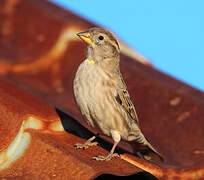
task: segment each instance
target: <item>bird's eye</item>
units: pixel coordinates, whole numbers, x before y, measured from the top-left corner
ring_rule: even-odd
[[[99,40],[103,40],[104,38],[104,37],[100,35],[98,38]]]

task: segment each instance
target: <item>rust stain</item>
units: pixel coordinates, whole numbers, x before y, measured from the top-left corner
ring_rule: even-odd
[[[195,149],[194,154],[198,155],[202,154],[200,155],[204,155],[204,150],[196,150]]]
[[[43,34],[39,34],[39,36],[38,34],[36,38],[37,40],[37,41],[41,43],[41,42],[45,41],[45,36]]]
[[[177,122],[180,122],[178,123],[182,122],[188,118],[197,111],[197,108],[195,107],[194,106],[191,110],[183,113],[177,117]]]
[[[62,93],[64,90],[62,83],[62,81],[61,76],[57,76],[57,74],[60,74],[60,69],[63,65],[61,64],[63,63],[60,58],[65,53],[67,49],[73,41],[79,41],[79,38],[76,38],[76,33],[82,31],[82,28],[75,26],[68,26],[63,29],[59,35],[59,36],[55,43],[50,50],[39,58],[31,61],[28,62],[30,63],[11,64],[7,63],[2,60],[0,62],[0,74],[15,73],[21,73],[36,74],[43,71],[49,70],[51,71],[51,75],[55,77],[51,78],[53,79],[52,83],[54,88],[55,88],[58,93]],[[37,40],[41,42],[45,40],[43,34],[39,34],[41,35],[37,36]]]
[[[181,122],[188,118],[190,116],[190,112],[185,112],[180,115],[179,116],[178,118],[177,116],[177,122]]]
[[[170,100],[169,104],[172,106],[178,106],[179,105],[181,101],[181,97],[174,97],[174,98]]]
[[[4,7],[1,8],[1,13],[3,13],[6,17],[0,30],[2,35],[4,36],[8,36],[12,34],[13,28],[12,17],[16,6],[19,2],[19,0],[6,0],[8,1],[0,2],[4,4]]]
[[[5,74],[9,72],[14,73],[37,73],[45,70],[52,66],[55,63],[57,63],[57,61],[60,61],[60,58],[65,52],[72,41],[75,40],[79,41],[78,38],[73,38],[77,35],[75,34],[81,30],[82,29],[72,26],[71,26],[63,29],[58,38],[56,42],[50,50],[39,58],[35,60],[33,60],[28,63],[13,64],[9,64],[1,60],[0,65],[0,72],[3,74]],[[40,35],[40,37],[38,37],[38,39],[43,40],[43,35]]]

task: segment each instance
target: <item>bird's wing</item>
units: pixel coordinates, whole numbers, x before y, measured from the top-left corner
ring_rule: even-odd
[[[135,121],[139,126],[139,122],[137,114],[133,103],[132,102],[124,81],[122,77],[120,78],[121,80],[121,84],[119,88],[117,89],[117,93],[115,97],[118,103],[121,104],[124,109],[133,120],[135,120]]]

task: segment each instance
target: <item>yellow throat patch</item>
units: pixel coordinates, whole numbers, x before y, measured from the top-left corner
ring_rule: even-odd
[[[96,62],[92,59],[86,59],[86,61],[92,64],[94,64]]]

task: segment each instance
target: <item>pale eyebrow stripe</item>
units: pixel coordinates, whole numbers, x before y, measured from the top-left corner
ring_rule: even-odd
[[[109,38],[109,36],[105,34],[104,34],[107,39],[109,39],[109,42],[118,50],[120,50],[119,47],[118,43],[115,39]]]

